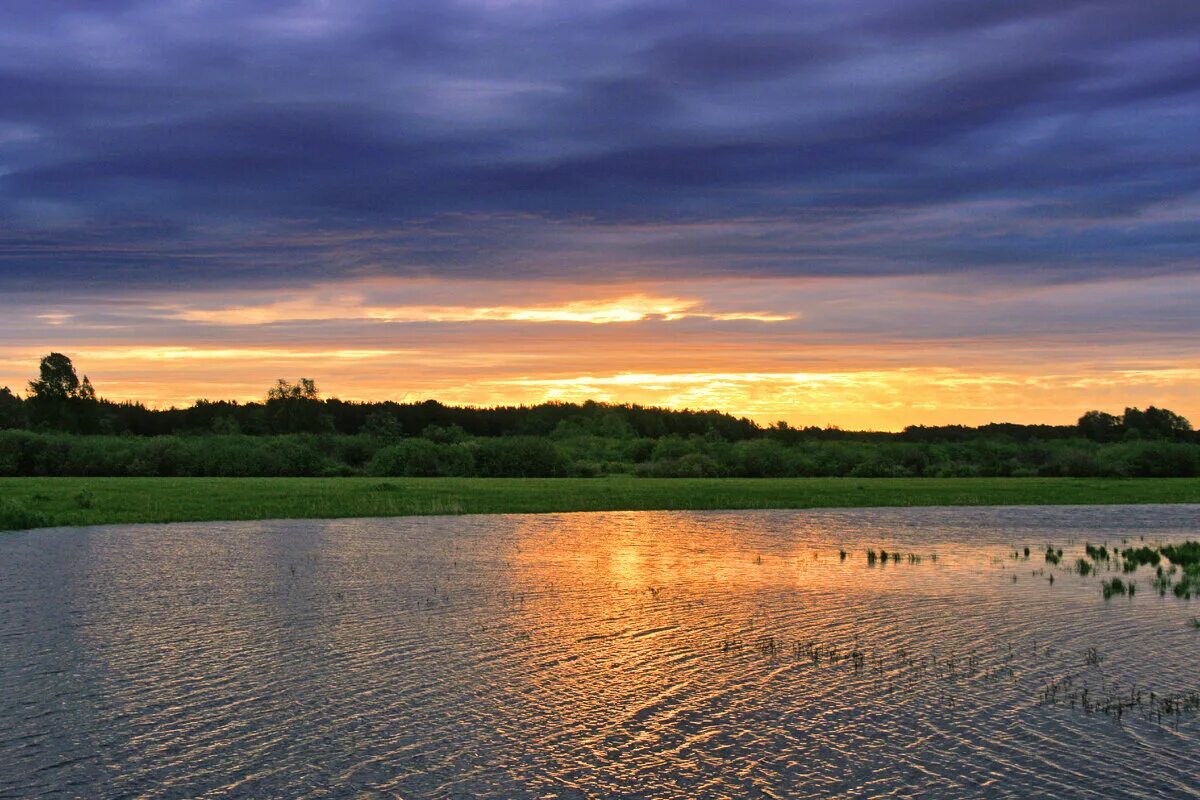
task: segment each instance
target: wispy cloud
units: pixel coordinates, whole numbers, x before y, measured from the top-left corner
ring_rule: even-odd
[[[375,305],[362,298],[321,299],[310,297],[253,306],[236,306],[213,309],[188,309],[170,312],[171,317],[187,321],[233,325],[257,325],[284,322],[326,320],[366,320],[392,322],[457,322],[498,321],[535,323],[544,322],[570,322],[596,324],[628,323],[656,319],[671,321],[693,318],[726,321],[782,322],[795,319],[797,315],[747,311],[714,312],[702,310],[699,300],[634,294],[610,299],[588,299],[548,305],[486,306]]]

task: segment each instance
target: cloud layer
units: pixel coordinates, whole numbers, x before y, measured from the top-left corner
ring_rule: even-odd
[[[29,368],[8,367],[51,341],[65,347],[289,348],[297,352],[441,350],[535,354],[542,366],[482,380],[552,381],[623,353],[627,370],[661,374],[727,373],[731,350],[746,374],[873,370],[881,352],[893,367],[984,371],[979,362],[1013,351],[1041,354],[1009,367],[1027,376],[1056,373],[1088,350],[1087,374],[1114,376],[1146,367],[1184,377],[1200,364],[1194,308],[1200,306],[1200,5],[1186,0],[1023,0],[1001,3],[672,0],[407,2],[292,0],[10,0],[0,12],[0,314],[0,382],[17,383]],[[471,399],[471,376],[450,368],[428,386]],[[687,348],[670,359],[664,342]]]

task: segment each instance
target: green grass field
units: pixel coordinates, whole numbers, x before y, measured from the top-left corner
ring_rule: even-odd
[[[148,522],[392,516],[436,514],[561,512],[612,510],[794,508],[880,506],[1200,503],[1200,479],[1139,479],[1135,480],[1054,478],[878,479],[828,478],[790,479],[653,479],[622,476],[596,479],[358,478],[0,478],[0,529]]]

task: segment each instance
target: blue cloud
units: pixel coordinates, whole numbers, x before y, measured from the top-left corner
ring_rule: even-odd
[[[603,278],[738,274],[874,274],[998,270],[1027,281],[1196,270],[1197,225],[1155,210],[1192,201],[1200,188],[1200,5],[1169,0],[1031,0],[985,5],[956,2],[673,2],[495,4],[358,0],[324,6],[280,0],[176,6],[152,2],[14,2],[0,12],[0,289],[33,291],[50,277],[127,286],[185,283],[252,285],[308,281],[331,272]],[[580,256],[589,232],[629,229],[629,245],[611,247],[605,273]],[[936,216],[944,223],[917,233],[887,223],[916,215]],[[674,237],[645,236],[636,227],[679,229]],[[962,213],[987,202],[990,214]]]

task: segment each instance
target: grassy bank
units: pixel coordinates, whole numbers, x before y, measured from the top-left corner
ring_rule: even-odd
[[[1129,480],[1050,478],[859,479],[851,478],[765,479],[659,479],[611,477],[588,479],[367,478],[0,478],[0,529],[141,522],[393,516],[428,514],[557,512],[611,510],[781,508],[950,505],[1124,504],[1135,503],[1200,503],[1200,478]]]

